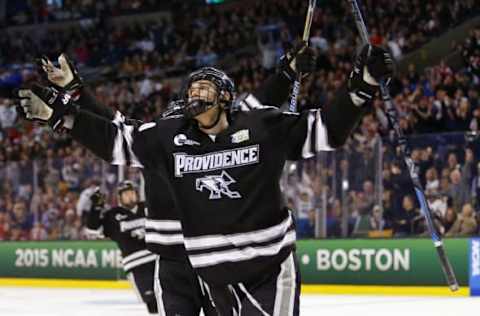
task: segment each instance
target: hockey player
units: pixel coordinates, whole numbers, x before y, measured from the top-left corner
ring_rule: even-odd
[[[149,206],[149,212],[146,224],[146,240],[149,250],[160,255],[160,259],[157,263],[157,271],[155,281],[156,289],[160,294],[158,300],[161,314],[163,310],[166,315],[198,315],[201,306],[207,316],[212,313],[208,298],[200,294],[205,291],[199,287],[198,280],[186,258],[180,222],[177,215],[173,210],[173,201],[168,190],[158,190],[166,186],[163,180],[155,173],[144,172],[147,202]],[[307,74],[313,71],[315,66],[315,57],[311,50],[298,46],[284,56],[278,73],[272,76],[254,93],[256,97],[266,104],[281,104],[287,99],[291,80],[296,77],[296,72]],[[98,104],[83,86],[81,79],[73,66],[63,55],[59,59],[60,68],[55,68],[47,58],[43,59],[42,66],[46,72],[49,81],[58,90],[66,90],[76,97],[76,102],[82,108],[113,121],[122,115],[113,113],[111,109]]]
[[[118,206],[105,211],[105,198],[98,188],[91,197],[92,207],[87,216],[86,234],[90,238],[97,238],[105,236],[116,242],[122,254],[122,264],[128,279],[131,283],[136,291],[138,297],[145,303],[150,314],[158,314],[158,309],[154,291],[154,285],[152,277],[155,267],[156,255],[149,251],[146,246],[144,238],[145,234],[145,217],[147,210],[144,203],[138,201],[138,193],[136,187],[132,182],[127,180],[120,183],[117,188],[118,202]]]
[[[116,164],[130,163],[145,169],[144,173],[158,174],[170,185],[166,188],[171,192],[180,215],[185,247],[191,264],[202,279],[202,284],[221,315],[229,315],[233,312],[245,315],[298,315],[299,293],[299,277],[293,253],[295,238],[292,216],[285,206],[280,192],[279,179],[286,159],[310,158],[319,150],[330,150],[342,145],[378,91],[378,81],[382,79],[388,82],[393,73],[390,55],[380,48],[368,45],[363,48],[356,60],[346,88],[339,91],[335,99],[322,110],[314,110],[298,114],[288,113],[263,105],[250,94],[240,102],[240,110],[231,107],[236,94],[233,83],[223,72],[210,68],[205,68],[191,74],[186,81],[184,92],[184,115],[159,120],[136,127],[125,122],[123,118],[111,121],[78,108],[67,95],[39,86],[19,92],[27,118],[44,120],[54,127],[64,125],[73,137],[106,161]]]

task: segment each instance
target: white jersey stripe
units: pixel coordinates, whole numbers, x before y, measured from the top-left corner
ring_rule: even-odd
[[[183,234],[162,234],[150,232],[147,232],[145,236],[145,242],[150,243],[164,245],[168,245],[183,244],[184,242],[184,238]]]
[[[131,160],[131,167],[137,167],[142,168],[143,166],[138,159],[134,153],[132,149],[133,140],[133,136],[134,127],[130,125],[126,125],[124,116],[118,111],[117,111],[114,118],[112,122],[117,128],[117,135],[115,136],[113,149],[112,156],[112,160],[111,164],[116,165],[125,165],[126,163],[125,151],[123,150],[128,150]],[[124,148],[125,142],[128,148]]]
[[[150,255],[136,260],[131,261],[123,266],[124,270],[127,271],[133,268],[156,260],[157,255],[153,254]]]
[[[128,263],[128,262],[139,258],[144,256],[152,254],[149,250],[144,249],[144,250],[137,251],[129,255],[122,259],[122,264],[124,264]]]
[[[283,248],[296,242],[296,237],[295,231],[291,231],[285,235],[283,239],[278,242],[265,246],[253,246],[242,249],[232,249],[224,251],[215,251],[197,255],[189,255],[189,260],[194,268],[199,268],[211,266],[227,262],[235,262],[244,261],[263,256],[271,256],[275,255]]]
[[[330,151],[335,150],[328,144],[328,136],[327,129],[324,123],[323,123],[320,110],[313,110],[308,113],[307,122],[307,135],[303,146],[302,153],[302,157],[306,159],[313,157],[317,152],[322,151]],[[312,137],[315,132],[315,148],[312,148]]]
[[[279,224],[265,229],[245,233],[241,233],[226,235],[207,235],[196,237],[191,237],[185,238],[185,245],[187,250],[196,250],[216,248],[231,245],[236,246],[240,246],[252,243],[259,243],[274,239],[285,234],[292,225],[292,217],[290,213],[287,218]]]
[[[245,287],[244,284],[240,283],[239,282],[239,287],[241,291],[243,291],[247,298],[252,304],[262,315],[263,316],[270,316],[262,307],[260,303],[254,298],[252,294],[251,295]]]
[[[124,128],[123,135],[125,140],[126,140],[128,148],[126,149],[129,151],[131,160],[131,167],[133,167],[142,168],[143,166],[135,154],[132,149],[133,141],[133,136],[134,127],[130,125],[125,125]]]
[[[155,264],[154,281],[154,290],[157,302],[158,312],[159,316],[166,316],[166,312],[164,307],[163,296],[163,292],[159,276],[159,270],[160,260],[159,256],[156,256]]]
[[[316,138],[316,146],[315,150],[316,152],[323,151],[330,151],[335,150],[329,145],[328,140],[328,133],[326,125],[324,124],[321,115],[321,111],[316,109],[315,113],[316,117],[316,133],[317,131]]]
[[[312,148],[311,149],[311,144],[312,128],[315,120],[313,116],[312,116],[310,112],[307,117],[307,133],[305,141],[303,146],[302,153],[302,157],[306,159],[310,158],[314,156],[314,152]]]
[[[180,221],[174,220],[157,220],[147,219],[145,226],[148,229],[154,229],[160,231],[181,231],[182,227]]]
[[[293,254],[289,254],[291,255],[281,264],[281,271],[278,276],[276,285],[277,285],[274,308],[273,316],[289,316],[293,315],[294,304],[296,287],[296,282],[295,265],[294,261]]]

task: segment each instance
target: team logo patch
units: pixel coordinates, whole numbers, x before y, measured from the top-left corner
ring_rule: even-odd
[[[116,213],[115,218],[117,221],[121,221],[127,218],[128,217],[127,215],[117,214]]]
[[[231,142],[234,143],[239,143],[247,141],[250,139],[249,132],[248,128],[243,130],[241,130],[231,135]]]
[[[236,182],[225,170],[219,175],[211,175],[196,179],[196,190],[202,192],[206,190],[210,191],[209,199],[213,200],[222,198],[222,195],[232,199],[236,199],[241,198],[240,193],[235,191],[231,191],[229,187],[232,184]]]
[[[182,146],[187,145],[192,146],[196,146],[200,145],[200,143],[189,139],[187,137],[185,134],[177,134],[174,138],[174,144],[177,146]]]

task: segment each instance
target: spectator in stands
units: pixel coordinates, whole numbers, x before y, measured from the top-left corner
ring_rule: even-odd
[[[296,204],[294,209],[296,210],[297,214],[296,218],[297,220],[297,234],[299,238],[310,238],[314,236],[314,218],[313,195],[312,188],[304,187],[300,188]]]
[[[470,193],[468,188],[462,180],[462,175],[459,169],[454,169],[450,174],[450,186],[448,194],[453,201],[453,205],[454,209],[459,213],[462,208],[462,206],[470,200]]]
[[[471,204],[465,203],[462,208],[461,214],[458,214],[457,218],[452,227],[448,231],[446,235],[449,236],[471,236],[477,233],[477,227],[478,225],[475,217],[475,213]]]
[[[60,221],[62,222],[60,224],[61,230],[60,235],[62,240],[75,240],[80,239],[81,223],[79,219],[78,221],[74,210],[72,209],[68,209],[65,213],[64,219]]]
[[[382,231],[388,228],[388,224],[383,215],[383,212],[380,206],[376,205],[375,205],[371,214],[369,217],[369,229],[372,230],[378,231]]]
[[[426,180],[425,189],[426,191],[433,190],[431,191],[436,191],[439,189],[440,183],[439,179],[438,178],[438,173],[436,169],[437,168],[431,167],[426,172],[425,176]]]
[[[418,219],[422,217],[418,208],[415,207],[415,203],[411,195],[404,195],[402,202],[402,206],[400,212],[396,217],[393,224],[395,236],[400,237],[404,237],[410,235],[418,234],[423,232],[420,227]]]
[[[10,214],[11,226],[12,230],[12,236],[18,239],[23,239],[23,238],[27,239],[30,232],[33,226],[34,219],[32,214],[28,212],[25,201],[19,200],[14,203],[13,208]]]
[[[34,223],[32,230],[31,230],[29,239],[32,240],[48,240],[48,233],[44,227],[43,226],[41,222],[38,221]]]
[[[457,219],[457,214],[451,205],[448,207],[444,217],[441,220],[440,232],[445,235],[452,227],[453,226]]]

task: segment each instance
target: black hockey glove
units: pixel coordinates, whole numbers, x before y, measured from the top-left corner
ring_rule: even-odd
[[[307,77],[308,75],[316,70],[316,55],[314,50],[302,42],[289,51],[281,57],[279,65],[280,70],[289,80],[294,81],[298,78],[299,72],[303,78]]]
[[[91,196],[90,199],[92,203],[92,209],[97,210],[101,210],[104,208],[105,204],[105,196],[101,191],[99,187],[97,187],[94,192]]]
[[[20,100],[20,105],[27,120],[35,120],[48,123],[55,131],[63,125],[65,115],[76,114],[77,108],[73,103],[69,94],[63,93],[55,90],[55,89],[42,86],[36,84],[30,89],[22,89],[18,90],[18,97]]]
[[[394,66],[393,61],[389,53],[382,48],[370,45],[365,45],[360,53],[356,58],[348,82],[348,89],[353,103],[358,106],[362,106],[366,103],[370,103],[373,99],[375,95],[379,90],[379,83],[382,79],[388,86],[394,74]]]
[[[77,69],[70,59],[64,54],[61,54],[58,58],[58,63],[59,67],[55,67],[48,57],[43,56],[37,60],[37,63],[41,69],[40,72],[45,79],[49,82],[51,86],[60,91],[69,92],[67,93],[72,94],[80,89],[83,85],[83,80],[79,75]]]

